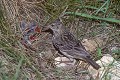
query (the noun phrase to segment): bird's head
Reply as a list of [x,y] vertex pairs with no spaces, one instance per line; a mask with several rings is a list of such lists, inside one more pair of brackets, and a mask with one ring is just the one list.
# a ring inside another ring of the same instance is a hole
[[63,26],[62,22],[58,19],[56,20],[50,24],[46,26],[43,27],[42,30],[43,31],[51,30],[53,33],[53,34],[57,34],[60,33],[63,27]]

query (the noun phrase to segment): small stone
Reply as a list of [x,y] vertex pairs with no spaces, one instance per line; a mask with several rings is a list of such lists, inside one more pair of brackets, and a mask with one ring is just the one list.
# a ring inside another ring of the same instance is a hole
[[120,63],[115,60],[111,55],[107,54],[108,55],[103,56],[101,59],[96,62],[97,63],[102,67],[98,70],[96,70],[90,66],[88,69],[93,78],[96,79],[97,77],[97,80],[105,80],[103,79],[107,78],[107,80],[120,80]]
[[74,59],[70,59],[65,57],[58,57],[56,58],[55,59],[55,65],[58,67],[64,67],[71,66],[75,64],[75,60]]

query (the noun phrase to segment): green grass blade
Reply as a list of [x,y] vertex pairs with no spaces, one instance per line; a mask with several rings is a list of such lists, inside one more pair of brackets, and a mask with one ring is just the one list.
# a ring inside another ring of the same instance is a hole
[[[80,6],[77,8],[83,9],[81,8],[85,8],[89,9],[98,10],[100,8],[97,8],[93,6]],[[105,13],[104,9],[105,11],[105,8],[103,8],[99,10],[104,13]]]
[[96,15],[100,12],[98,11],[101,11],[108,2],[108,0],[96,11],[95,15]]
[[100,48],[97,49],[98,53],[98,57],[100,60],[101,55],[102,57],[102,52]]
[[9,80],[8,76],[4,73],[0,73],[2,74],[1,78],[3,79],[1,80]]
[[24,58],[23,56],[22,56],[16,69],[16,72],[13,78],[13,80],[18,80],[19,75],[20,71],[20,66],[21,68]]
[[115,23],[120,24],[120,20],[119,20],[112,18],[103,18],[96,16],[91,15],[83,13],[73,12],[65,12],[66,15],[74,15],[83,17],[92,19],[105,21]]

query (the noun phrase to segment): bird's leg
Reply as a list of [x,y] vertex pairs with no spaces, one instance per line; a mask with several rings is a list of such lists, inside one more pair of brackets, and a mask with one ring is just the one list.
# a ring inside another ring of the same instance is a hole
[[71,58],[66,57],[71,61],[69,62],[75,62],[75,60]]
[[79,60],[76,60],[75,67],[75,74],[77,75],[78,74],[77,70],[80,62]]

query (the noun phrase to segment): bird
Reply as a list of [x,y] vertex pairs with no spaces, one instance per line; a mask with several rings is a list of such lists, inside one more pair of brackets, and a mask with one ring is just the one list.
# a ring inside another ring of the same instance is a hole
[[54,46],[56,50],[58,50],[59,53],[68,58],[70,58],[74,59],[78,62],[80,60],[84,61],[91,65],[91,66],[97,70],[101,67],[91,58],[91,57],[89,53],[78,39],[65,27],[60,19],[58,19],[54,21],[48,25],[44,26],[42,29],[42,31],[49,31],[52,35],[52,40],[53,46]]

